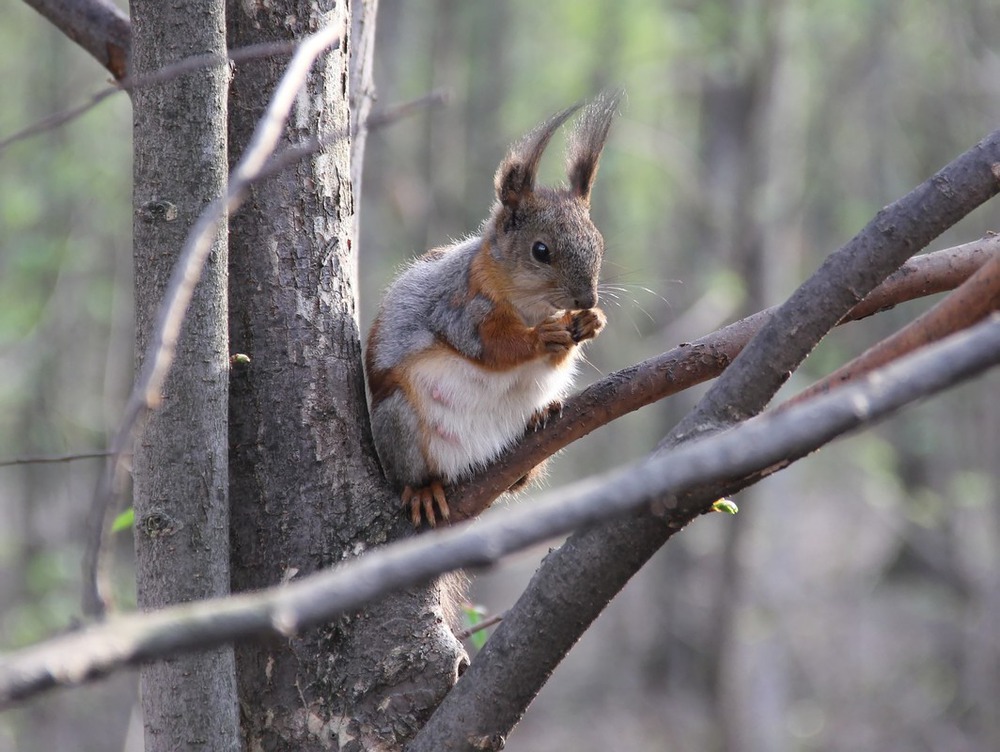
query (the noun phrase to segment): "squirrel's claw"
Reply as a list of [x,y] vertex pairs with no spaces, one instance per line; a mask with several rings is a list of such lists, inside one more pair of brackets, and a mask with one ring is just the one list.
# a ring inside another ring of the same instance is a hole
[[414,503],[415,499],[415,491],[408,485],[404,487],[401,496],[402,505],[405,508],[409,507],[411,514],[411,521],[414,527],[419,527],[420,523],[420,508],[419,503]]
[[[432,527],[436,527],[438,519],[448,522],[450,515],[450,510],[447,503],[443,485],[439,480],[435,480],[426,486],[415,489],[408,485],[403,490],[401,497],[404,508],[408,507],[412,524],[415,528],[419,528],[423,519]],[[435,504],[438,508],[435,513]]]
[[528,420],[526,432],[536,432],[545,428],[551,420],[562,416],[563,410],[563,404],[561,400],[556,399],[544,407],[536,409]]

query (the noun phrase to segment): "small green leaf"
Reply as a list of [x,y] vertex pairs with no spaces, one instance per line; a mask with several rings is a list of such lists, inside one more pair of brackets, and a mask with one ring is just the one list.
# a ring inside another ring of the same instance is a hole
[[737,514],[739,511],[738,506],[730,499],[723,498],[713,502],[712,509],[717,512],[721,512],[733,515]]
[[236,353],[230,356],[230,367],[241,366],[245,366],[250,364],[251,360],[249,356],[243,353]]
[[111,527],[111,532],[118,532],[123,530],[133,528],[135,521],[135,516],[134,507],[130,507],[125,510],[115,517]]
[[[477,606],[470,604],[463,605],[463,612],[469,627],[473,627],[482,622],[485,616],[485,611],[481,606]],[[489,629],[481,629],[468,636],[474,647],[478,650],[482,649],[488,638]]]

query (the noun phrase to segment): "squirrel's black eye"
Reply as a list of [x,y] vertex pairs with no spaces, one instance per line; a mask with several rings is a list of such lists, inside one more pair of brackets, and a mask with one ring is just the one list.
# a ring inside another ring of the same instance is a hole
[[551,255],[548,246],[544,243],[540,241],[536,241],[532,247],[532,254],[533,258],[541,263],[547,264],[551,263]]

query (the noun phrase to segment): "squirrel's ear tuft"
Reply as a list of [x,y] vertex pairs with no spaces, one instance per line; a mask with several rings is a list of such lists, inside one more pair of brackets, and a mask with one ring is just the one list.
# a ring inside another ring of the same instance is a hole
[[599,160],[612,122],[625,91],[619,89],[601,93],[584,109],[571,137],[568,149],[568,175],[572,194],[589,204],[590,194],[597,173]]
[[512,146],[496,172],[495,183],[498,199],[506,208],[515,209],[534,189],[535,181],[542,154],[555,131],[581,106],[575,105],[554,115],[531,131]]

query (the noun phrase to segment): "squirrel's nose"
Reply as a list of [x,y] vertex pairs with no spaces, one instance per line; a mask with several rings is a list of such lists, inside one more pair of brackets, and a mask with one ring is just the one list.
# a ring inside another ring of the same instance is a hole
[[591,291],[574,297],[574,308],[580,310],[593,308],[596,304],[598,295],[596,291]]

